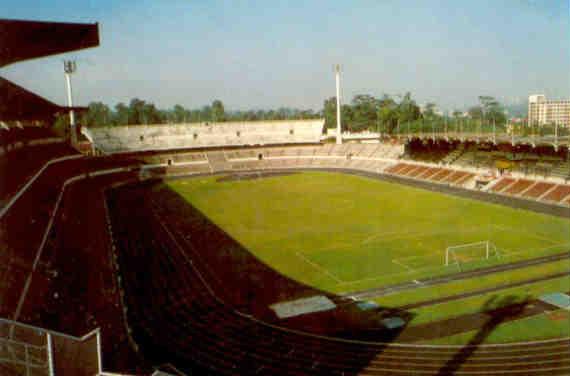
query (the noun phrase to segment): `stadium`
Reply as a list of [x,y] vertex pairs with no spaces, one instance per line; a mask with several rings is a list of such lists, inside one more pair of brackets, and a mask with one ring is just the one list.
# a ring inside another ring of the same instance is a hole
[[[332,140],[324,134],[324,119],[140,125],[71,129],[71,142],[34,123],[47,115],[84,109],[58,106],[2,78],[0,117],[0,161],[2,168],[0,219],[0,370],[3,375],[199,375],[204,374],[321,375],[570,375],[570,297],[570,168],[568,136],[499,134],[494,132],[408,131],[373,138],[338,134]],[[1,64],[98,45],[98,25],[0,20],[0,30],[27,31],[45,38],[43,50],[25,49],[17,38]],[[61,43],[57,29],[65,29],[67,43]]]

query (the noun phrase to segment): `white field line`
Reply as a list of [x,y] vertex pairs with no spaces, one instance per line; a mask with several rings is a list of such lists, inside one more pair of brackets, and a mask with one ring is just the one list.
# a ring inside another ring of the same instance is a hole
[[[500,249],[503,257],[508,257],[517,254],[521,254],[545,250],[565,245],[570,245],[570,242],[566,243],[556,243],[552,240],[547,238],[537,237],[542,240],[546,240],[554,244],[550,246],[538,249],[519,251],[513,251],[506,249]],[[376,280],[380,280],[384,278],[393,277],[411,273],[410,269],[409,271],[398,273],[390,273],[387,275],[372,277],[349,281],[344,281],[338,284],[340,285],[347,285]],[[435,252],[421,256],[412,256],[393,259],[392,262],[404,266],[404,261],[412,259],[423,259],[440,256],[439,251],[435,251]],[[449,233],[456,233],[453,231],[437,231],[430,233],[412,233],[420,237]],[[416,272],[426,271],[430,269],[438,269],[444,265],[439,266],[429,266],[417,268],[412,271]],[[511,230],[507,227],[493,224],[491,226],[501,231]],[[462,233],[472,233],[482,230],[480,229],[486,226],[481,226],[472,230],[462,231]],[[412,235],[402,237],[395,237],[391,239],[401,239],[407,237],[412,237]],[[395,234],[395,232],[390,232],[386,234]],[[409,268],[406,264],[405,268]],[[382,234],[377,235],[382,237]],[[319,251],[328,249],[325,248]]]
[[[402,235],[400,236],[395,236],[388,239],[384,239],[378,243],[380,244],[386,241],[390,240],[395,240],[418,237],[419,238],[432,236],[436,235],[449,234],[456,233],[456,231],[450,230],[444,231],[420,232],[388,232],[381,234],[376,234],[369,237],[362,241],[345,242],[340,245],[336,245],[332,247],[325,247],[321,248],[313,249],[314,252],[333,251],[343,248],[347,248],[354,247],[354,244],[358,244],[362,245],[372,242],[371,237],[380,237],[388,235]],[[462,233],[467,233],[476,232],[480,230],[480,226],[476,228],[471,230],[462,231]],[[413,257],[422,257],[420,256],[410,256]]]
[[493,224],[492,226],[500,230],[505,231],[510,231],[514,232],[523,233],[528,236],[531,237],[541,240],[547,241],[553,244],[558,244],[554,240],[534,233],[529,233],[524,229],[519,229],[507,226]]
[[559,243],[545,247],[536,249],[528,249],[520,251],[511,250],[509,249],[499,249],[502,254],[501,258],[502,257],[511,257],[515,255],[525,254],[528,253],[539,252],[563,246],[567,246],[570,247],[570,242],[565,242],[563,243]]
[[330,277],[336,281],[338,283],[343,283],[343,281],[337,277],[332,273],[328,270],[317,264],[313,262],[307,258],[299,252],[295,252],[296,255],[308,264],[310,265],[319,271]]
[[393,263],[406,269],[410,272],[414,272],[416,270],[400,262],[396,259],[393,259],[392,261]]
[[[388,240],[394,240],[410,238],[416,237],[419,238],[433,236],[438,235],[451,234],[455,234],[458,232],[454,230],[439,230],[441,231],[423,232],[391,232],[380,234],[376,234],[369,237],[360,243],[365,244],[371,242],[374,238],[384,237],[388,235],[396,235],[388,239],[384,239],[381,241]],[[465,230],[461,231],[461,234],[468,233],[472,233],[480,231],[483,226],[478,226],[469,230]]]

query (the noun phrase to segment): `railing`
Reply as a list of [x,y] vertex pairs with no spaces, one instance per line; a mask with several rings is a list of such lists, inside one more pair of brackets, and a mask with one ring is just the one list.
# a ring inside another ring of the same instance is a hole
[[487,123],[482,123],[478,121],[455,121],[439,122],[419,121],[402,123],[392,129],[378,128],[383,135],[413,138],[411,137],[426,138],[449,138],[463,140],[482,140],[494,142],[509,142],[513,144],[527,143],[535,145],[540,144],[547,144],[556,147],[569,144],[570,140],[570,127],[556,126],[537,126],[511,125]]
[[[0,363],[4,370],[8,370],[20,375],[38,375],[55,376],[53,338],[56,337],[82,342],[94,335],[99,336],[99,330],[97,329],[89,333],[83,337],[76,337],[50,330],[22,323],[7,319],[0,318]],[[100,355],[99,348],[96,354]]]

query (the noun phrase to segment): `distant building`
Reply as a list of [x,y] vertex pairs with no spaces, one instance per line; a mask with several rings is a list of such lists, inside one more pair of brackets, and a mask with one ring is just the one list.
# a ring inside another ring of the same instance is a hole
[[528,102],[528,112],[529,124],[538,125],[553,124],[557,124],[561,126],[570,127],[570,100],[547,100],[545,95],[530,95]]

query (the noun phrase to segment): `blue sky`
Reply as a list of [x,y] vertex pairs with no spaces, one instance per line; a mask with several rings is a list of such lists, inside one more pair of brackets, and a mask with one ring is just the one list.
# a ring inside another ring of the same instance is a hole
[[113,1],[109,0],[71,1],[0,0],[3,18],[100,23],[101,44],[98,48],[16,64],[0,70],[0,74],[57,102],[65,103],[62,58],[77,58],[78,71],[74,78],[74,95],[79,105],[98,100],[111,104],[137,97],[152,101],[164,109],[178,103],[194,108],[220,98],[229,109],[268,108],[280,106],[320,109],[324,98],[334,95],[333,63],[343,64],[343,100],[348,100],[356,93],[395,94],[410,91],[419,102],[434,101],[445,109],[462,108],[477,102],[477,95],[492,95],[508,102],[525,100],[531,93],[544,93],[552,97],[570,97],[570,17],[568,0],[447,0],[307,1]]

